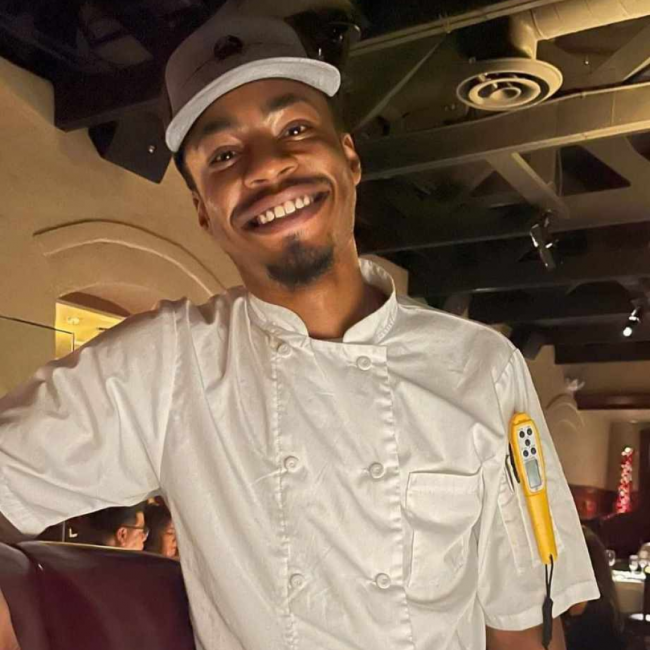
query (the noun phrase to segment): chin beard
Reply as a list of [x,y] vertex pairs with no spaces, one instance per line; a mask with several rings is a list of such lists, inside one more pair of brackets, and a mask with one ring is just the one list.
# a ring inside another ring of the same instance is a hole
[[306,245],[297,237],[293,237],[288,243],[280,262],[267,265],[267,271],[270,278],[292,291],[308,286],[320,278],[332,268],[334,260],[334,247],[331,243],[322,247],[311,247]]

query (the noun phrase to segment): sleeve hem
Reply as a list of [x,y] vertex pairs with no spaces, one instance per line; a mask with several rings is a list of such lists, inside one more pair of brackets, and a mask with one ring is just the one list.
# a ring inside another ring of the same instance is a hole
[[0,513],[21,533],[28,536],[39,534],[44,528],[35,516],[32,515],[9,487],[4,476],[0,472]]
[[[490,627],[501,630],[510,631],[519,631],[542,625],[542,608],[540,604],[517,613],[500,616],[486,616],[486,624]],[[559,594],[555,594],[553,598],[553,617],[557,618],[566,611],[574,604],[600,598],[600,594],[596,583],[592,581],[587,581],[572,585]]]

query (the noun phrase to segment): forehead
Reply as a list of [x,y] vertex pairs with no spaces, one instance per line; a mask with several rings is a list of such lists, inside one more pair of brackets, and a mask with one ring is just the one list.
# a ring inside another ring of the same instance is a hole
[[258,124],[260,120],[290,107],[302,107],[313,111],[319,115],[328,116],[330,112],[326,96],[320,91],[300,82],[284,79],[267,79],[251,82],[233,90],[216,100],[201,114],[188,135],[188,142],[197,139],[206,125],[217,120],[226,121],[234,125],[243,125]]

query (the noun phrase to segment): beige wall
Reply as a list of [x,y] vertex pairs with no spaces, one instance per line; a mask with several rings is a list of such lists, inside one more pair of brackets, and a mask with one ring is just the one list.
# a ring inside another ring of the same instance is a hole
[[607,363],[567,365],[563,366],[565,373],[569,376],[580,378],[585,384],[584,390],[591,392],[615,392],[619,393],[632,392],[650,392],[650,362],[645,361],[641,362],[615,362]]
[[564,368],[554,363],[554,349],[550,346],[545,346],[535,360],[527,362],[542,405],[551,434],[568,482],[573,485],[591,486],[605,489],[607,482],[607,475],[609,466],[610,428],[610,421],[601,414],[578,411],[574,398],[566,389]]
[[[0,315],[53,326],[56,301],[69,286],[114,297],[121,293],[130,307],[148,308],[159,297],[173,298],[191,294],[196,298],[207,296],[206,284],[213,293],[239,282],[239,275],[231,262],[199,229],[189,195],[172,165],[161,185],[153,184],[99,158],[85,131],[66,134],[53,127],[53,94],[50,84],[0,59],[0,140],[2,144],[0,162]],[[36,366],[53,355],[53,334],[27,327],[18,328],[5,324],[0,334],[0,387],[7,388],[28,375]],[[76,247],[62,250],[57,241],[74,231]],[[162,285],[158,280],[160,273],[172,268]],[[32,343],[11,348],[18,338]],[[92,230],[83,231],[77,226],[90,223]]]

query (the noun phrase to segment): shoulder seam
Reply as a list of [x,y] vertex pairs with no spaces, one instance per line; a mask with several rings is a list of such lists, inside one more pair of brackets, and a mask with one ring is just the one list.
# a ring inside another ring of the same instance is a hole
[[172,358],[173,362],[171,371],[171,375],[169,379],[169,396],[165,424],[163,430],[162,449],[159,457],[158,478],[160,484],[162,477],[162,471],[163,463],[167,448],[166,440],[168,434],[169,424],[171,417],[172,405],[176,382],[178,355],[178,332],[176,320],[176,303],[171,303],[171,318],[173,329],[173,337],[174,341]]

